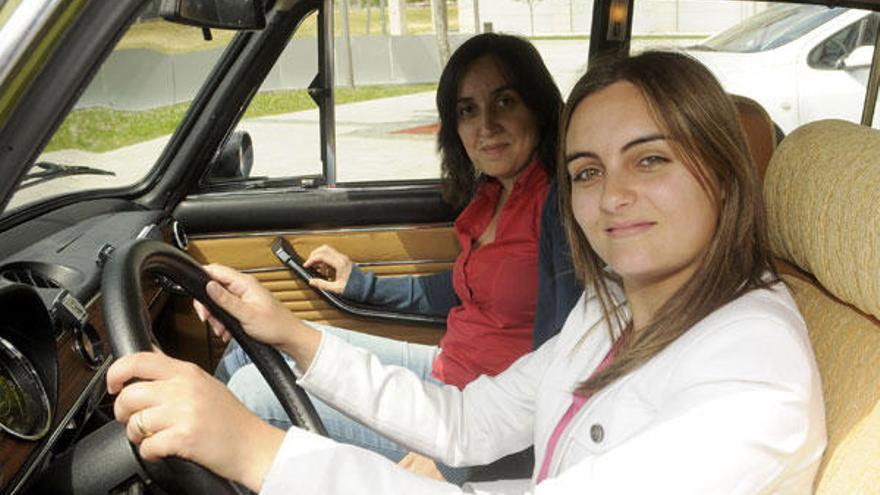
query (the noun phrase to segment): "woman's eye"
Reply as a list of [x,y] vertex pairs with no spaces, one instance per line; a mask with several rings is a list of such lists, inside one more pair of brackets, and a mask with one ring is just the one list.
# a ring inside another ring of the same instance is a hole
[[590,182],[596,179],[602,175],[602,170],[598,168],[594,167],[588,167],[590,168],[585,168],[578,171],[572,175],[572,182]]
[[509,106],[515,103],[515,99],[509,95],[502,95],[497,98],[496,103],[499,107],[504,108]]
[[643,168],[652,168],[669,162],[668,158],[658,155],[652,155],[641,158],[637,164]]
[[461,117],[468,117],[474,114],[474,107],[471,105],[464,105],[458,107],[458,116]]

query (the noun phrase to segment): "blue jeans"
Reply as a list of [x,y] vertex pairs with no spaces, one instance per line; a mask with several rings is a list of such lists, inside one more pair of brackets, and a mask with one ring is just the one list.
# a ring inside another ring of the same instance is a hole
[[[292,425],[287,415],[260,373],[240,346],[233,342],[229,345],[215,372],[215,376],[226,384],[235,396],[254,413],[275,426],[286,430]],[[440,351],[439,347],[405,342],[308,322],[312,326],[341,338],[350,344],[370,351],[385,365],[395,365],[409,369],[425,382],[443,384],[431,375],[433,362]],[[377,452],[395,462],[400,461],[408,450],[381,434],[344,415],[325,403],[309,395],[330,437],[336,441],[356,445]],[[438,468],[447,480],[460,485],[470,474],[471,468],[453,468],[437,463]],[[291,357],[285,355],[285,359],[292,363]]]

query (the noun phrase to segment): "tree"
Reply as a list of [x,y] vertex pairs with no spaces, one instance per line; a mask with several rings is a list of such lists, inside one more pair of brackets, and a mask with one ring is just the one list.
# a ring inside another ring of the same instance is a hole
[[450,56],[450,51],[448,39],[448,23],[446,5],[445,0],[431,0],[431,8],[433,25],[437,40],[441,68],[444,67]]
[[527,4],[529,11],[530,29],[530,33],[533,37],[535,35],[534,22],[534,8],[537,3],[542,0],[518,0],[523,1]]
[[343,52],[345,53],[346,63],[346,78],[345,83],[347,87],[354,88],[355,86],[352,54],[349,15],[349,4],[348,0],[342,0],[341,5],[340,17],[342,26],[342,30]]

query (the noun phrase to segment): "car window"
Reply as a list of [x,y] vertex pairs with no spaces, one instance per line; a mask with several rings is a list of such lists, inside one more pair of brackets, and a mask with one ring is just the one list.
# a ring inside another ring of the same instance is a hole
[[318,105],[311,98],[307,89],[318,72],[317,11],[305,19],[264,81],[249,105],[235,132],[247,134],[252,142],[253,164],[249,178],[265,177],[269,178],[315,176],[322,175],[321,146]]
[[[809,62],[811,67],[819,69],[830,69],[834,70],[846,68],[846,60],[857,48],[869,46],[872,54],[878,30],[878,25],[880,18],[876,13],[853,23],[825,40],[812,50],[809,56]],[[863,60],[871,60],[865,55]]]
[[830,9],[824,6],[774,5],[763,12],[753,16],[746,21],[736,25],[708,39],[699,46],[704,49],[726,52],[755,52],[773,49],[789,43],[844,12],[846,9]]
[[[337,2],[334,18],[335,34],[335,170],[337,182],[352,185],[387,181],[404,182],[438,179],[441,173],[436,141],[439,119],[436,108],[436,87],[443,65],[428,3],[407,3],[403,19],[368,2],[352,7],[348,18],[349,36],[345,36],[341,2]],[[250,177],[282,178],[321,175],[319,111],[307,95],[307,86],[318,72],[316,15],[303,22],[270,76],[259,91],[250,107],[263,106],[266,113],[249,109],[236,130],[248,132],[252,140],[254,162]],[[566,94],[586,68],[589,39],[579,31],[576,36],[552,38],[535,37],[531,39],[562,90]],[[459,12],[460,5],[447,4],[448,32],[446,38],[450,53],[475,33],[475,12]],[[479,29],[519,30],[518,34],[527,36],[531,28],[528,17],[518,18],[512,25],[502,2],[489,1],[481,4],[484,22]],[[259,99],[282,94],[299,95],[303,106],[261,105]],[[591,4],[583,4],[574,12],[579,23],[587,22]],[[562,24],[568,29],[576,29],[575,17]]]
[[148,175],[174,130],[182,119],[197,91],[233,35],[227,31],[214,31],[212,41],[206,41],[201,29],[168,22],[158,17],[159,0],[153,0],[145,5],[52,137],[13,195],[7,213],[28,204],[62,195],[86,191],[127,187],[138,183]]
[[[354,41],[346,46],[343,35],[341,12],[337,7],[334,20],[336,49],[334,98],[335,102],[335,163],[338,182],[430,179],[439,177],[439,159],[435,150],[436,115],[434,93],[439,70],[431,60],[436,57],[434,45],[424,41],[434,37],[415,34],[394,39],[381,34],[390,27],[381,21],[378,8],[367,17],[365,12],[354,16],[350,24]],[[310,97],[308,87],[318,73],[318,16],[316,11],[303,21],[250,104],[235,132],[248,134],[253,144],[253,164],[249,178],[320,177],[323,172],[318,105]],[[416,12],[426,8],[412,7]]]

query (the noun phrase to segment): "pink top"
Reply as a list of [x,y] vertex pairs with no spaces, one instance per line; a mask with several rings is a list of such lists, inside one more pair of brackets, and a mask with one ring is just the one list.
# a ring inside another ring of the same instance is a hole
[[[575,394],[573,394],[572,402],[568,409],[560,420],[549,438],[545,456],[536,482],[539,483],[547,477],[553,457],[554,451],[560,437],[571,421],[591,397],[592,393],[583,396]],[[599,373],[608,367],[616,356],[620,346],[618,345],[623,339],[618,339],[606,355],[603,360],[591,375],[591,377]]]

